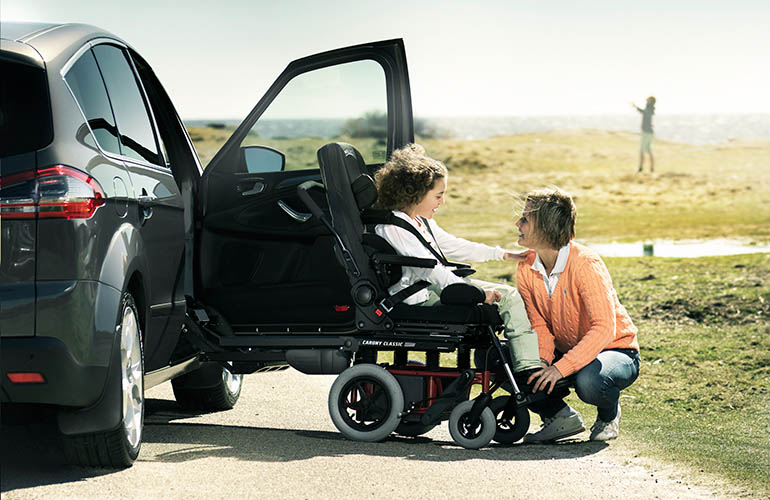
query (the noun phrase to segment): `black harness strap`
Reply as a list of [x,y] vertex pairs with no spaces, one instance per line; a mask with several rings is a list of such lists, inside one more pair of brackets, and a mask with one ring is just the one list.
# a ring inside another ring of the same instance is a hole
[[[397,226],[408,231],[416,237],[436,258],[441,264],[448,267],[463,268],[469,268],[470,266],[466,264],[450,262],[446,259],[444,255],[435,249],[416,228],[407,222],[395,215],[391,213],[383,223]],[[435,246],[439,246],[437,242]]]
[[390,312],[396,304],[403,302],[406,298],[423,289],[427,288],[430,284],[429,282],[422,280],[416,282],[409,286],[390,296],[383,299],[379,305],[386,312]]
[[[436,258],[443,266],[456,268],[452,272],[459,277],[464,278],[476,272],[468,264],[449,262],[440,250],[437,251],[423,236],[415,227],[395,215],[391,212],[381,223],[394,225],[406,230],[415,236]],[[435,242],[435,237],[425,219],[423,219],[424,222]],[[436,241],[436,246],[439,246]]]
[[448,261],[444,255],[430,226],[427,219],[423,217],[420,217],[427,230],[431,236],[436,245],[436,248],[443,258],[445,262],[449,262]]

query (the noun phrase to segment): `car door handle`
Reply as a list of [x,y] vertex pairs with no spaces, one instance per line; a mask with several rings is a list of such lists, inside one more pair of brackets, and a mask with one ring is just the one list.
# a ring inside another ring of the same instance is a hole
[[154,203],[157,198],[153,196],[147,194],[146,190],[143,187],[141,195],[137,197],[137,201],[140,209],[140,216],[142,225],[143,223],[153,217],[153,207]]
[[260,181],[252,181],[253,185],[249,189],[245,189],[252,183],[250,182],[244,182],[239,184],[238,188],[242,196],[250,196],[262,193],[265,189],[266,186],[264,182]]
[[306,213],[298,212],[292,208],[282,200],[279,200],[277,203],[280,208],[291,217],[295,220],[299,222],[304,223],[312,217],[312,213]]

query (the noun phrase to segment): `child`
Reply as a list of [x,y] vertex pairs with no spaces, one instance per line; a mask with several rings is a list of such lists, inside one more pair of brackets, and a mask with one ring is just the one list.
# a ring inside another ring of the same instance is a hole
[[651,96],[647,98],[645,109],[641,109],[632,103],[633,106],[643,115],[641,128],[642,132],[641,136],[640,153],[638,172],[643,172],[644,153],[648,153],[650,160],[650,173],[654,172],[654,159],[651,148],[652,141],[653,137],[652,118],[655,112],[656,97]]
[[[442,163],[427,156],[420,145],[412,144],[394,152],[390,160],[376,174],[379,206],[393,211],[394,215],[412,225],[437,251],[441,252],[449,259],[464,261],[511,260],[521,260],[525,254],[515,254],[501,248],[473,242],[453,236],[440,228],[432,217],[443,203],[447,187],[448,171]],[[515,287],[456,276],[449,267],[438,262],[434,268],[404,267],[402,280],[393,286],[389,292],[395,293],[420,280],[428,281],[430,286],[408,297],[404,303],[430,306],[440,303],[440,292],[448,285],[465,281],[484,289],[487,304],[496,303],[504,323],[505,333],[513,358],[513,371],[518,372],[540,368],[537,334],[532,330],[521,298]],[[410,231],[394,225],[380,224],[375,227],[376,233],[387,241],[400,255],[434,259],[434,255]]]

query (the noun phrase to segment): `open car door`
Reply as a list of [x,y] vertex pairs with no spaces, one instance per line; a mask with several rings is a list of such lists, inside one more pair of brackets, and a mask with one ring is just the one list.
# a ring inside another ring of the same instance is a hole
[[[372,173],[398,148],[414,140],[410,89],[403,41],[399,39],[354,46],[299,59],[288,66],[204,170],[199,191],[199,221],[196,237],[196,298],[225,317],[236,331],[252,331],[262,325],[345,325],[354,318],[347,276],[334,255],[332,236],[297,197],[297,186],[308,180],[321,180],[315,152],[329,141],[350,142],[361,152]],[[316,202],[327,211],[327,202],[319,192]]]

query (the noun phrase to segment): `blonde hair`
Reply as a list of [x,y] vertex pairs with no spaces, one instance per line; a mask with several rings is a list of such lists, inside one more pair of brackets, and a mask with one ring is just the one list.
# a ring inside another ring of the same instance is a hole
[[526,196],[524,214],[527,218],[531,220],[537,233],[551,246],[556,249],[566,246],[575,235],[574,228],[577,216],[576,206],[570,194],[557,188],[555,189],[548,188],[529,192]]
[[376,173],[375,178],[378,194],[378,207],[393,210],[403,210],[420,203],[429,191],[434,187],[437,180],[448,176],[448,172],[443,163],[427,156],[424,148],[417,144],[410,144],[393,152],[389,161]]

